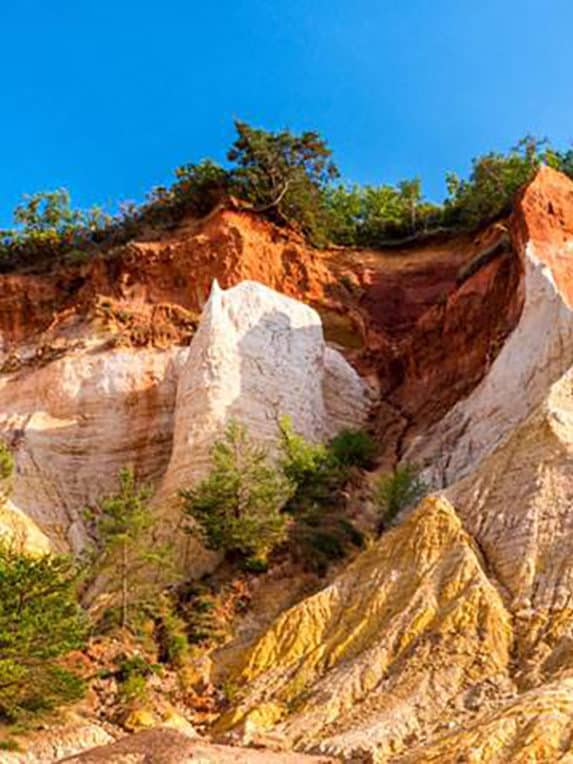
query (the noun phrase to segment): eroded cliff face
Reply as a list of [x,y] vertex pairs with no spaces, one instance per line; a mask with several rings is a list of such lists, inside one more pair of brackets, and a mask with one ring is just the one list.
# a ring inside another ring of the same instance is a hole
[[519,201],[510,226],[523,269],[516,285],[524,304],[516,326],[474,390],[409,446],[408,457],[426,458],[427,473],[448,490],[427,498],[328,587],[282,614],[250,647],[245,648],[229,671],[242,689],[241,700],[219,725],[248,741],[272,732],[300,750],[330,753],[343,761],[406,762],[566,762],[573,754],[571,638],[573,634],[571,525],[573,414],[570,263],[572,246],[573,184],[549,170],[543,170]]
[[408,762],[555,762],[572,755],[573,662],[571,650],[573,566],[571,498],[573,494],[573,377],[570,371],[552,387],[547,399],[465,479],[452,485],[443,496],[429,496],[329,586],[281,615],[261,637],[240,655],[230,672],[243,698],[220,722],[221,730],[234,730],[247,742],[271,733],[298,749],[332,754],[343,761]]
[[[436,492],[363,553],[328,586],[275,618],[258,633],[213,666],[240,688],[239,701],[218,721],[217,732],[247,742],[272,737],[288,747],[358,761],[480,762],[565,760],[572,755],[573,637],[571,521],[573,404],[573,182],[545,167],[518,201],[511,217],[473,235],[432,241],[411,249],[376,252],[311,250],[300,238],[238,210],[218,210],[204,221],[187,221],[172,231],[152,232],[106,258],[52,273],[0,276],[0,330],[1,334],[0,433],[16,453],[17,471],[12,499],[0,520],[36,544],[78,549],[85,539],[80,510],[114,487],[118,468],[133,463],[139,476],[158,485],[158,511],[181,486],[205,474],[210,444],[231,417],[243,419],[258,439],[273,443],[279,414],[291,414],[296,428],[311,439],[324,439],[343,426],[360,426],[368,416],[383,448],[383,465],[403,459],[420,463]],[[208,299],[214,278],[223,286]]]
[[132,463],[142,478],[160,484],[172,453],[178,376],[215,277],[224,289],[246,280],[256,281],[312,306],[319,314],[330,346],[324,351],[325,377],[322,396],[335,422],[363,421],[355,411],[362,384],[348,374],[346,365],[332,348],[338,348],[379,393],[378,430],[390,462],[400,457],[405,436],[435,420],[481,379],[518,317],[523,299],[520,277],[521,261],[504,226],[496,225],[476,236],[431,243],[406,252],[315,251],[296,236],[239,210],[218,210],[204,221],[187,221],[171,231],[152,232],[103,258],[48,273],[0,274],[0,433],[13,448],[18,463],[13,501],[61,547],[79,548],[85,540],[80,514],[98,495],[113,490],[119,468]]
[[241,725],[247,734],[271,728],[294,746],[351,759],[375,755],[379,761],[412,745],[429,728],[438,727],[457,705],[461,714],[478,686],[495,696],[513,693],[507,670],[512,641],[510,621],[500,596],[485,574],[480,557],[450,504],[446,500],[428,498],[404,524],[388,533],[331,585],[282,615],[247,653],[231,677],[244,689],[245,701],[219,724],[223,728]]
[[573,184],[548,168],[543,168],[520,199],[512,220],[514,233],[524,264],[524,277],[520,285],[525,297],[523,309],[517,325],[503,346],[484,379],[468,397],[463,398],[432,428],[419,435],[405,452],[405,458],[426,467],[426,475],[433,486],[446,486],[469,472],[544,399],[550,386],[573,364],[573,295],[571,265],[573,254]]

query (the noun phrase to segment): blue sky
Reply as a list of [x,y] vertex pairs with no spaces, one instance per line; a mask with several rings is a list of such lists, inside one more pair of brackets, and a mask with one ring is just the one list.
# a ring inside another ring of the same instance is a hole
[[526,132],[549,136],[563,146],[573,139],[573,3],[569,0],[213,0],[113,0],[84,1],[4,0],[0,3],[0,114],[0,225],[10,224],[11,211],[23,193],[66,186],[78,206],[141,198],[152,185],[166,182],[175,166],[207,156],[222,160],[233,135],[232,120],[235,116],[265,128],[317,129],[328,138],[344,176],[358,182],[395,182],[407,176],[421,175],[428,197],[442,197],[445,170],[467,171],[472,156],[493,149],[506,149]]

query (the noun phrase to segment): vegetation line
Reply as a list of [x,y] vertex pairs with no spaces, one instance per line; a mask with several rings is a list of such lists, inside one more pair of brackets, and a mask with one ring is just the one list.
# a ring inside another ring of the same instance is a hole
[[461,180],[454,172],[446,175],[448,195],[440,205],[424,199],[420,178],[407,179],[395,185],[359,185],[342,182],[330,148],[318,133],[310,130],[297,135],[287,130],[269,132],[236,120],[236,138],[227,154],[227,167],[207,159],[177,168],[173,184],[154,188],[142,205],[122,204],[118,214],[112,216],[97,206],[87,211],[72,209],[69,193],[64,189],[28,195],[14,212],[14,228],[0,232],[0,269],[5,271],[20,267],[49,267],[55,262],[81,262],[93,255],[110,252],[140,234],[145,227],[170,227],[186,216],[200,218],[234,197],[249,209],[276,224],[296,229],[315,247],[333,245],[376,248],[406,245],[437,235],[474,229],[509,212],[515,196],[532,178],[540,165],[548,165],[573,177],[573,149],[562,151],[552,148],[547,141],[527,136],[507,153],[492,152],[474,159],[469,177]]

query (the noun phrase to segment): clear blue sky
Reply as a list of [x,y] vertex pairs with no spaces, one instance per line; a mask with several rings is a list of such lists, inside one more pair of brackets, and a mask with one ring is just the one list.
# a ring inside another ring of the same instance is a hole
[[419,173],[430,197],[441,198],[445,170],[467,171],[471,157],[492,148],[506,149],[526,132],[549,136],[563,146],[573,138],[573,5],[571,0],[169,0],[73,0],[3,0],[0,4],[0,226],[10,223],[11,211],[23,193],[67,186],[77,206],[141,198],[152,185],[166,182],[177,165],[207,156],[221,160],[231,139],[234,115],[264,128],[316,128],[328,138],[345,177],[361,182],[393,182]]

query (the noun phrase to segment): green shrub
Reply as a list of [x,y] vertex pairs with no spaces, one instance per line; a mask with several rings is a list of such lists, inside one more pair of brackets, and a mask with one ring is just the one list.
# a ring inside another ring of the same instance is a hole
[[173,602],[170,597],[164,596],[161,602],[156,620],[156,641],[159,647],[159,658],[161,662],[168,663],[176,667],[184,666],[189,654],[189,644],[187,636],[187,624],[177,613]]
[[467,180],[460,180],[455,173],[449,173],[446,179],[449,193],[444,210],[444,221],[449,226],[460,226],[466,228],[474,228],[509,211],[516,193],[532,179],[543,160],[540,148],[545,143],[528,136],[507,154],[493,152],[477,158],[473,161],[471,174]]
[[345,478],[345,471],[328,446],[320,443],[312,443],[295,433],[290,418],[282,416],[279,422],[281,438],[281,453],[280,466],[291,487],[291,493],[285,508],[289,512],[297,516],[334,500],[335,495]]
[[329,445],[330,452],[338,463],[346,467],[356,466],[367,469],[372,466],[373,461],[376,451],[376,446],[371,436],[363,430],[344,429],[333,438]]
[[219,641],[224,637],[225,631],[218,615],[217,601],[214,592],[205,584],[201,582],[193,582],[185,590],[180,592],[181,602],[181,608],[186,625],[188,640],[190,645],[200,645],[208,642],[215,643]]
[[245,427],[233,420],[227,428],[223,438],[216,442],[212,450],[213,467],[209,476],[195,487],[181,491],[186,514],[195,521],[189,528],[190,533],[198,534],[208,548],[222,551],[229,557],[258,557],[264,559],[273,548],[286,538],[286,517],[281,510],[290,493],[289,483],[284,477],[269,461],[266,451],[250,441]]
[[344,515],[343,509],[333,506],[317,508],[313,511],[307,512],[297,518],[291,529],[290,540],[294,557],[300,561],[306,569],[311,570],[320,575],[325,575],[330,564],[345,557],[352,548],[361,548],[364,543],[363,534]]
[[140,655],[124,655],[120,660],[115,676],[118,683],[118,692],[121,702],[128,702],[136,700],[141,700],[145,697],[147,690],[147,681],[152,674],[159,672],[160,668],[158,665],[150,663],[147,659]]
[[0,545],[0,715],[11,720],[23,714],[49,710],[62,703],[75,701],[82,696],[84,689],[83,682],[77,675],[61,666],[59,660],[72,650],[83,646],[87,627],[86,621],[76,599],[76,571],[71,560],[63,556],[51,556],[33,557],[5,545]]
[[348,467],[365,459],[367,453],[371,452],[371,441],[367,435],[358,431],[343,431],[328,445],[310,443],[294,432],[291,420],[284,416],[280,421],[281,439],[281,466],[292,487],[292,494],[285,508],[295,519],[290,531],[290,540],[294,555],[307,567],[323,575],[330,563],[345,556],[351,546],[360,547],[364,541],[362,535],[344,515],[344,502],[341,498],[341,490],[348,478]]
[[415,468],[410,465],[398,466],[393,473],[381,476],[375,485],[374,499],[380,513],[380,521],[381,527],[391,524],[400,511],[415,504],[427,491],[427,486],[418,476]]

